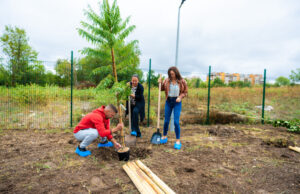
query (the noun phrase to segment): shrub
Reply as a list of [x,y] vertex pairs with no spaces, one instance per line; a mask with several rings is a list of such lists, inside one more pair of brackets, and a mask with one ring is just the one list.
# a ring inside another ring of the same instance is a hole
[[109,75],[105,78],[98,84],[97,89],[98,90],[107,89],[112,87],[114,83],[114,78],[110,75]]
[[95,97],[95,101],[94,101],[97,106],[105,105],[110,104],[115,104],[116,106],[116,99],[115,95],[111,90],[107,89],[105,89],[97,91],[97,93]]
[[277,78],[275,84],[279,86],[286,86],[290,84],[290,80],[288,78],[281,76]]
[[223,87],[227,85],[221,80],[221,79],[217,77],[217,78],[214,79],[212,83],[212,87]]
[[200,82],[200,83],[199,87],[202,88],[207,88],[208,87],[207,84],[208,86],[207,82]]
[[300,121],[299,119],[295,119],[293,120],[288,121],[280,120],[276,120],[272,122],[272,123],[274,127],[278,127],[280,126],[288,128],[288,131],[291,132],[300,133]]
[[14,102],[20,105],[40,105],[45,106],[48,104],[49,96],[50,95],[47,95],[45,87],[44,87],[34,84],[30,85],[23,86],[25,85],[19,85],[10,92],[12,92],[12,96],[13,102]]
[[229,86],[234,88],[237,87],[241,88],[246,87],[251,87],[251,83],[249,82],[238,81],[234,81],[234,82],[229,83]]

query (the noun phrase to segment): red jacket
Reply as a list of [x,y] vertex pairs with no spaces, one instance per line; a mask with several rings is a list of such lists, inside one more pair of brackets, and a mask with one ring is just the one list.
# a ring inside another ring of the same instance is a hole
[[90,113],[83,117],[79,123],[75,128],[73,132],[76,133],[81,130],[91,128],[97,129],[98,133],[101,137],[107,137],[109,140],[113,138],[113,137],[110,130],[110,120],[108,119],[106,119],[104,111],[105,106],[103,106],[99,108],[92,111],[92,113]]

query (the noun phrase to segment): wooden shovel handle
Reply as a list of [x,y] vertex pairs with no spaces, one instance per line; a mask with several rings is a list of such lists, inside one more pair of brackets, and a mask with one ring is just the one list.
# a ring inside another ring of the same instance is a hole
[[[119,101],[118,102],[119,119],[119,123],[123,123],[122,118],[122,111],[121,106]],[[123,127],[121,130],[121,137],[122,143],[122,147],[125,147],[125,143],[124,134]]]
[[122,123],[122,112],[121,105],[118,106],[119,118],[119,123]]
[[128,109],[129,123],[129,132],[131,132],[131,99],[129,95],[128,100]]
[[[161,93],[161,83],[159,83],[159,87],[158,98],[158,104],[157,119],[157,129],[159,129],[160,123],[160,107]],[[160,79],[161,81],[161,77],[162,77],[160,73]]]

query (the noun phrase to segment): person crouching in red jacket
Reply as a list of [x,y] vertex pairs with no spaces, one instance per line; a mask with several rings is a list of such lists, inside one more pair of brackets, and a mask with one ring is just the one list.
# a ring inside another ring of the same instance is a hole
[[91,151],[87,150],[86,151],[86,147],[92,143],[99,135],[101,139],[106,138],[112,142],[107,142],[101,145],[107,145],[105,146],[98,146],[102,144],[100,143],[97,147],[109,147],[113,145],[117,149],[121,148],[121,145],[113,138],[112,134],[120,130],[124,127],[123,123],[119,123],[114,129],[110,129],[110,118],[113,118],[118,112],[117,108],[111,104],[107,106],[102,106],[99,108],[94,110],[90,113],[83,117],[79,123],[75,128],[73,132],[76,139],[81,142],[79,146],[76,149],[75,153],[82,157],[85,157],[91,154]]

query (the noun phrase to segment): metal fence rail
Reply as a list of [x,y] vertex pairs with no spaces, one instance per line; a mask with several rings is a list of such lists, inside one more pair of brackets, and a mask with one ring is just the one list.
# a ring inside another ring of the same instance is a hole
[[[84,115],[96,108],[107,103],[114,103],[114,98],[109,95],[109,91],[98,91],[94,88],[86,89],[74,89],[74,69],[73,52],[71,52],[70,63],[71,66],[70,70],[65,70],[70,72],[70,84],[66,86],[62,87],[47,84],[39,85],[37,81],[35,84],[17,85],[13,87],[0,86],[0,129],[17,129],[22,128],[31,129],[65,128],[74,127]],[[189,88],[189,93],[187,98],[183,100],[183,118],[191,114],[204,118],[203,124],[215,123],[211,117],[215,111],[229,112],[244,115],[245,117],[259,119],[263,125],[266,120],[274,119],[278,114],[271,115],[271,113],[265,111],[265,103],[275,102],[271,93],[275,93],[276,88],[267,89],[266,85],[267,81],[266,73],[266,69],[264,70],[263,85],[249,88],[239,88],[231,89],[230,87],[224,88],[214,87],[212,76],[212,68],[210,65],[207,74],[202,74],[207,76],[207,81],[200,81],[208,86],[201,89],[198,82],[197,87]],[[145,88],[145,92],[147,124],[148,127],[156,116],[157,98],[157,88],[151,88],[151,70],[153,70],[150,58],[148,73],[148,82],[143,83]],[[295,98],[300,88],[296,86],[294,89],[288,89]],[[287,119],[289,115],[285,113],[279,116]],[[164,103],[161,103],[162,113],[164,109]],[[48,65],[51,62],[47,61]]]

